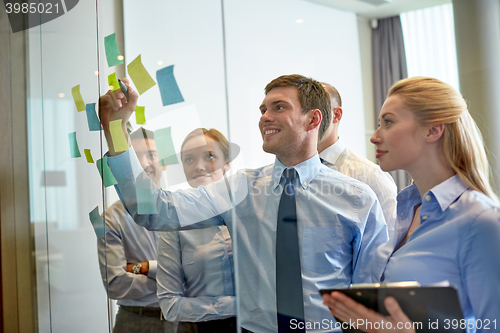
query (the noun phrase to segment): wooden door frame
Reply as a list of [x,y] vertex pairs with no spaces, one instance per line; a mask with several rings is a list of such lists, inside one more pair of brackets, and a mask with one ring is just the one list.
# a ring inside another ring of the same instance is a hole
[[27,125],[28,71],[27,31],[12,33],[7,15],[4,10],[0,10],[0,77],[3,81],[0,85],[0,218],[0,245],[1,249],[0,268],[1,324],[0,329],[4,332],[36,332],[36,270],[30,217],[28,147]]

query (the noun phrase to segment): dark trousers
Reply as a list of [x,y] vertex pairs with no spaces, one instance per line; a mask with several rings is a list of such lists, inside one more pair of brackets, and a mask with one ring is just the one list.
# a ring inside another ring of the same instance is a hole
[[179,322],[177,333],[237,333],[237,325],[235,317],[219,320],[215,320],[203,322]]
[[135,307],[130,307],[120,306],[115,321],[115,325],[113,329],[113,333],[176,333],[176,323],[172,323],[160,319],[160,314],[159,309]]

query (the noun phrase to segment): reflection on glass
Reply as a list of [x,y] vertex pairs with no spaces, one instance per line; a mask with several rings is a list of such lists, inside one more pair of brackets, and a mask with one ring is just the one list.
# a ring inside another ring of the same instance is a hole
[[[126,332],[140,332],[145,330],[153,332],[163,332],[172,324],[162,320],[157,294],[156,276],[157,266],[157,244],[158,236],[156,232],[149,231],[137,225],[125,209],[121,201],[117,201],[106,210],[103,217],[109,230],[104,237],[98,238],[98,248],[99,260],[102,278],[109,298],[118,300],[119,309],[115,321],[113,332],[117,333]],[[161,185],[162,172],[167,168],[161,165],[158,157],[153,132],[140,127],[139,129],[130,135],[132,144],[142,168],[146,174],[157,186]]]
[[[159,249],[158,294],[165,318],[170,321],[179,321],[179,332],[236,332],[236,311],[232,244],[228,229],[225,225],[217,225],[202,229],[163,233],[160,239]],[[185,175],[191,187],[205,186],[215,181],[221,180],[225,172],[229,170],[229,143],[225,136],[215,129],[198,128],[187,135],[181,146],[181,158]]]

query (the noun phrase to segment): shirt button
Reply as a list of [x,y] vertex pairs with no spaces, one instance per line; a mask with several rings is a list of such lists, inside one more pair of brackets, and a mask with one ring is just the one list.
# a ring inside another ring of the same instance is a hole
[[306,186],[308,184],[305,182],[303,182],[303,186]]
[[274,185],[275,183],[275,185],[279,183],[276,181],[275,181]]
[[427,220],[428,218],[428,216],[423,216],[422,218],[423,220]]
[[431,200],[431,196],[430,195],[426,195],[425,198],[426,201],[430,201]]

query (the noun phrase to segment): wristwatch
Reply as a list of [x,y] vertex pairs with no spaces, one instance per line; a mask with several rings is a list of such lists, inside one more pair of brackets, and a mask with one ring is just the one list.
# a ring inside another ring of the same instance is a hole
[[135,274],[140,274],[140,270],[142,266],[140,262],[135,263],[132,267],[132,272]]

